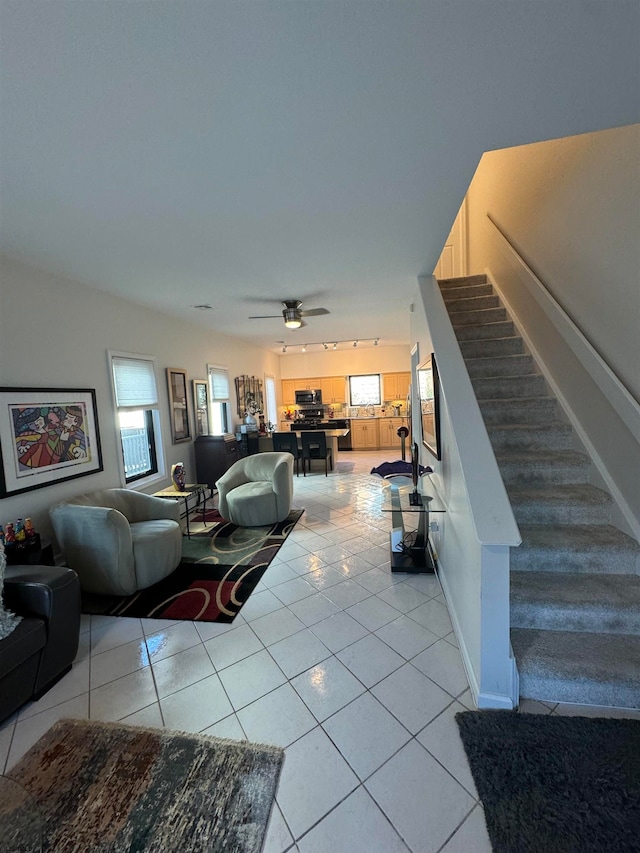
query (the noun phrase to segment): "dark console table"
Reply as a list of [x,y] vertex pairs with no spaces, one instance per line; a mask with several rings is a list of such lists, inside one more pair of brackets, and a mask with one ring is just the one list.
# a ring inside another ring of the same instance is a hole
[[37,535],[33,541],[26,541],[23,543],[16,543],[5,546],[5,552],[7,565],[37,565],[54,566],[54,558],[52,540]]
[[[434,573],[436,567],[429,540],[429,513],[444,513],[445,509],[432,497],[421,492],[420,487],[415,491],[412,479],[404,476],[395,476],[384,480],[385,502],[382,507],[382,511],[392,513],[392,524],[390,558],[392,572],[415,573]],[[412,514],[417,517],[418,526],[416,530],[407,532],[404,523],[404,513]]]
[[199,484],[207,484],[210,488],[214,488],[217,481],[239,457],[238,443],[234,434],[223,434],[221,435],[207,435],[199,436],[194,442],[194,446],[196,469],[196,477]]

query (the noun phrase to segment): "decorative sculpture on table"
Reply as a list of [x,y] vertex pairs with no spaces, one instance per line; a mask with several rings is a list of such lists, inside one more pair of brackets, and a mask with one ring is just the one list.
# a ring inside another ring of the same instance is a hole
[[186,474],[184,466],[182,462],[178,462],[172,466],[171,473],[171,478],[175,489],[181,492],[185,491],[186,478]]

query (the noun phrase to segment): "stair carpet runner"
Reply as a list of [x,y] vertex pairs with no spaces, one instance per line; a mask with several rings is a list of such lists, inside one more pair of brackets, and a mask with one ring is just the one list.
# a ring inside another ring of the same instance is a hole
[[521,698],[640,709],[640,545],[611,524],[611,495],[589,483],[590,457],[574,449],[578,442],[532,356],[526,353],[523,342],[485,275],[438,281],[473,386],[522,538],[521,546],[510,550],[510,583],[511,641],[519,673]]

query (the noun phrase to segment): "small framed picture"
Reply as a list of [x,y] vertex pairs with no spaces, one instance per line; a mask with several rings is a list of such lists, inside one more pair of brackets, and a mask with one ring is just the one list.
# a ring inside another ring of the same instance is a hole
[[195,431],[198,436],[209,434],[209,399],[208,384],[206,380],[196,379],[192,381],[193,383],[193,389],[195,420]]
[[173,368],[167,368],[167,374],[172,440],[173,444],[192,440],[189,420],[187,396],[187,379],[185,370]]

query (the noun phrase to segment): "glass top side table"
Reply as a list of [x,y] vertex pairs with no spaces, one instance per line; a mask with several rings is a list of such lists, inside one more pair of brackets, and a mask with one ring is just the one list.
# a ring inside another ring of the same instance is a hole
[[[446,512],[440,501],[428,494],[429,483],[425,475],[419,479],[417,490],[411,478],[403,476],[391,477],[383,481],[384,501],[381,508],[383,512],[390,512],[392,517],[391,548],[390,553],[391,571],[409,573],[435,573],[436,566],[429,541],[429,513],[442,514]],[[404,523],[404,513],[418,514],[418,526],[415,532],[406,533]]]

